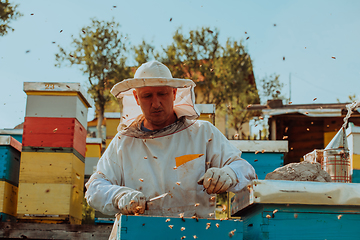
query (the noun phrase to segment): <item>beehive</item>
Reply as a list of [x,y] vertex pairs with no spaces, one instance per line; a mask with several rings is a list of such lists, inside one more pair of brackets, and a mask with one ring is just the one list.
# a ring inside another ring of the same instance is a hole
[[101,138],[87,138],[86,141],[86,148],[85,167],[85,175],[87,176],[91,175],[94,171],[94,168],[96,168],[96,166],[100,157],[101,157],[101,145],[102,143]]
[[199,112],[200,114],[199,120],[203,120],[211,122],[214,126],[215,124],[215,104],[195,104],[195,106]]
[[346,130],[348,145],[350,155],[350,159],[352,168],[352,182],[356,183],[360,183],[360,126],[356,126],[352,123],[350,121],[349,126]]
[[18,192],[18,188],[15,186],[5,181],[0,181],[0,221],[16,221],[17,205]]
[[61,222],[73,224],[81,224],[83,195],[83,188],[73,184],[53,183],[20,183],[19,188],[19,193],[17,213],[18,221],[23,222],[61,223]]
[[63,118],[31,117],[25,117],[23,139],[23,143],[22,143],[24,147],[39,147],[60,148],[58,147],[67,148],[73,148],[83,156],[85,157],[86,147],[86,142],[87,130],[74,118]]
[[21,148],[21,143],[12,137],[8,135],[0,135],[0,221],[16,221],[17,201],[18,193],[19,171]]
[[113,138],[117,133],[117,128],[120,122],[120,113],[116,112],[106,112],[104,113],[104,117],[106,120],[106,148],[110,143]]
[[24,90],[28,96],[23,134],[23,154],[21,158],[17,215],[18,221],[27,222],[62,223],[81,224],[82,210],[87,129],[87,108],[91,106],[91,102],[86,93],[79,83],[24,83]]
[[284,165],[284,155],[288,150],[288,142],[285,140],[270,141],[252,140],[230,140],[230,143],[239,149],[242,153],[241,157],[249,162],[253,166],[258,177],[258,179],[265,179],[267,173],[274,171],[275,169]]
[[26,117],[40,117],[63,118],[74,118],[78,120],[83,127],[87,127],[87,110],[93,103],[86,92],[86,90],[78,83],[60,83],[38,82],[24,82],[24,91],[27,94]]
[[10,136],[7,136],[3,135],[5,136],[0,136],[0,181],[6,181],[16,186],[18,185],[19,179],[19,169],[20,163],[21,147],[21,143],[20,143],[16,140]]
[[215,240],[222,239],[243,240],[243,222],[239,220],[199,219],[193,218],[165,217],[145,216],[130,216],[123,215],[118,216],[117,227],[117,233],[116,240],[129,239],[146,239],[150,240],[165,239],[200,239]]
[[241,217],[244,222],[244,239],[288,240],[291,239],[328,239],[332,240],[343,239],[356,239],[359,234],[359,230],[357,226],[360,219],[360,206],[358,200],[360,196],[360,192],[357,184],[347,183],[302,182],[296,181],[268,180],[255,180],[235,195],[231,207],[231,211],[233,216]]
[[17,141],[21,143],[22,141],[23,129],[0,129],[0,136],[7,135],[5,136],[10,136],[17,140]]

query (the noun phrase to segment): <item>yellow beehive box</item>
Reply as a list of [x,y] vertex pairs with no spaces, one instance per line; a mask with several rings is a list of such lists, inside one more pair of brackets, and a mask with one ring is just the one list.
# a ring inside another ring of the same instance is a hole
[[86,145],[86,149],[85,168],[85,176],[90,176],[94,171],[95,168],[96,170],[96,166],[100,157],[101,157],[101,152],[102,142],[101,138],[87,138],[86,141],[87,141]]
[[17,187],[5,181],[0,181],[0,213],[4,213],[12,216],[16,216],[17,209],[17,205],[18,189]]
[[83,186],[77,187],[72,184],[48,183],[19,183],[19,194],[17,212],[17,217],[19,221],[37,222],[56,223],[61,221],[73,224],[80,224],[82,216]]
[[20,172],[19,183],[63,183],[75,185],[77,187],[83,186],[84,180],[84,175],[85,163],[83,162],[77,157],[72,153],[65,153],[43,152],[22,152],[21,159]]
[[215,104],[195,104],[195,105],[197,109],[200,113],[200,117],[197,119],[201,120],[205,120],[210,122],[215,125]]
[[106,137],[110,137],[112,138],[118,133],[117,128],[120,122],[120,113],[118,112],[106,112],[104,113],[104,117],[106,120]]
[[352,157],[353,165],[353,169],[360,170],[360,155],[356,154],[353,154]]
[[117,128],[120,122],[120,118],[121,114],[117,112],[106,112],[104,113],[104,117],[106,120],[106,148],[107,148],[113,138],[117,133]]
[[86,141],[86,153],[85,157],[95,157],[100,158],[101,154],[101,138],[87,138]]

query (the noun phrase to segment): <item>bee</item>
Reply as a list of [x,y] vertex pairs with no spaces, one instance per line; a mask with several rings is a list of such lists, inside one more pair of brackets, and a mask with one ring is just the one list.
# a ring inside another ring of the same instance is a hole
[[200,203],[195,203],[194,207],[195,206],[196,207],[200,205]]
[[342,216],[343,215],[339,215],[336,217],[340,220]]
[[276,209],[273,211],[273,215],[274,214],[279,211]]
[[169,225],[167,226],[171,229],[173,229],[173,225]]
[[266,218],[270,219],[272,217],[270,215],[266,215]]
[[210,142],[212,141],[212,138],[211,138],[207,141]]
[[181,231],[184,231],[185,229],[185,227],[181,227]]
[[215,224],[217,228],[219,227],[219,223],[217,223]]
[[165,222],[169,222],[170,220],[171,219],[166,219]]
[[182,183],[180,182],[176,182],[177,185],[180,185]]
[[141,178],[138,180],[141,182],[145,181]]

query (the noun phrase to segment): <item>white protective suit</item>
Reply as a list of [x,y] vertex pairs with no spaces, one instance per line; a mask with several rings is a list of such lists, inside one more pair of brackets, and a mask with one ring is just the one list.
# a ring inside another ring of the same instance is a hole
[[[93,174],[87,183],[86,199],[91,206],[105,214],[116,214],[120,211],[113,203],[114,196],[123,188],[129,188],[142,192],[148,199],[164,193],[169,193],[166,197],[152,202],[145,214],[161,216],[178,216],[182,212],[186,218],[195,215],[204,218],[212,217],[215,209],[215,198],[204,191],[204,187],[196,182],[205,174],[207,169],[214,167],[222,168],[227,165],[235,172],[238,181],[228,191],[237,192],[257,177],[253,168],[247,161],[241,159],[241,152],[232,145],[228,141],[220,131],[209,122],[193,119],[199,116],[194,106],[193,81],[185,79],[162,79],[148,81],[136,77],[135,73],[135,78],[121,82],[111,90],[115,96],[124,97],[124,103],[123,116],[128,117],[119,124],[127,126],[126,128],[119,128],[119,132],[114,138],[99,161],[97,167],[97,172]],[[154,132],[144,132],[139,128],[143,118],[131,93],[133,88],[144,86],[153,86],[157,84],[167,86],[178,87],[174,108],[178,121],[162,130]],[[131,87],[127,82],[132,82]]]

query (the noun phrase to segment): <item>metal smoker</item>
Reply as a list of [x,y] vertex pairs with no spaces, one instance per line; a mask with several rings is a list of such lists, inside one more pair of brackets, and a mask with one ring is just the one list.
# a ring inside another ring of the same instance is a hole
[[350,177],[351,173],[351,167],[349,153],[348,145],[344,126],[342,127],[327,146],[324,150],[324,156],[323,169],[328,172],[331,177],[333,182],[339,182],[348,183],[352,181]]

